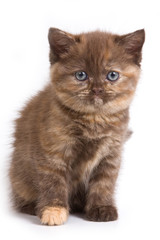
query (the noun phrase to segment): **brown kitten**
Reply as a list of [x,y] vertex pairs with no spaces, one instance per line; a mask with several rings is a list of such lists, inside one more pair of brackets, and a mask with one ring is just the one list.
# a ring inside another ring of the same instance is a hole
[[140,72],[141,51],[144,40],[144,30],[140,30],[133,33],[121,36],[99,31],[76,35],[69,34],[52,27],[49,31],[51,73],[51,83],[27,104],[16,123],[14,150],[10,170],[10,177],[15,205],[18,210],[39,216],[43,224],[54,225],[63,224],[67,219],[69,211],[84,211],[88,219],[94,221],[111,221],[116,220],[118,216],[114,200],[114,189],[120,166],[122,148],[128,134],[129,107],[135,91]]

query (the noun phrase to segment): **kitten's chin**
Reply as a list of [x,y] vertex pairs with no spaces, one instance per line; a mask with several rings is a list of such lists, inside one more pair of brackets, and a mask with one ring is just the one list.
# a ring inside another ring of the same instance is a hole
[[104,104],[103,99],[97,96],[95,96],[93,100],[93,103],[95,107],[100,107]]

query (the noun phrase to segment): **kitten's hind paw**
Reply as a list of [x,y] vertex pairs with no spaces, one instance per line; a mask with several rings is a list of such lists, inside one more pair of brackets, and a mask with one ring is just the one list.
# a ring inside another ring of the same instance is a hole
[[88,211],[87,212],[87,219],[91,221],[101,222],[112,221],[117,220],[118,216],[117,209],[113,206],[109,205],[111,206],[103,206],[92,208]]
[[43,224],[49,225],[50,226],[57,225],[61,225],[65,223],[67,221],[68,215],[69,214],[67,209],[63,207],[47,207],[43,210],[41,220],[42,225]]

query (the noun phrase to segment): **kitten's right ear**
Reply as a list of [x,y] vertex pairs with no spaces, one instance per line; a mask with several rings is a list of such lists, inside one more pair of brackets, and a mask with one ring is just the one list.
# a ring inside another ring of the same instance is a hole
[[49,29],[48,38],[50,46],[50,60],[51,64],[52,64],[60,58],[62,54],[67,53],[72,45],[74,45],[76,41],[75,40],[74,35],[67,33],[56,28],[51,28]]

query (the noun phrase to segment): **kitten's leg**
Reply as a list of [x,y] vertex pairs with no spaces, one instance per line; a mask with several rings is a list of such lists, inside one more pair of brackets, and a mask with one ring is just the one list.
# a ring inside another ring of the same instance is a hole
[[48,169],[41,170],[41,172],[39,175],[39,194],[37,208],[37,215],[40,217],[42,224],[53,225],[60,225],[67,221],[68,216],[69,212],[68,201],[68,184],[67,175],[65,170],[58,168],[60,169]]
[[33,215],[37,214],[35,213],[37,194],[36,190],[34,187],[32,183],[32,179],[30,175],[25,173],[24,170],[25,168],[26,170],[28,166],[18,167],[16,166],[20,166],[22,165],[18,162],[17,164],[17,159],[13,158],[13,159],[9,172],[9,176],[10,178],[12,191],[11,192],[11,197],[13,205],[14,208],[19,211],[25,213]]
[[27,201],[19,196],[18,194],[12,191],[12,197],[14,205],[14,208],[18,210],[19,212],[28,214],[32,215],[36,215],[35,208],[36,210],[36,201]]
[[92,221],[113,221],[117,219],[118,215],[117,210],[114,204],[114,200],[113,198],[115,183],[118,175],[119,165],[119,160],[118,162],[114,159],[112,157],[108,157],[108,158],[103,159],[98,167],[93,173],[90,179],[88,192],[86,208],[85,207],[86,214],[88,219]]

